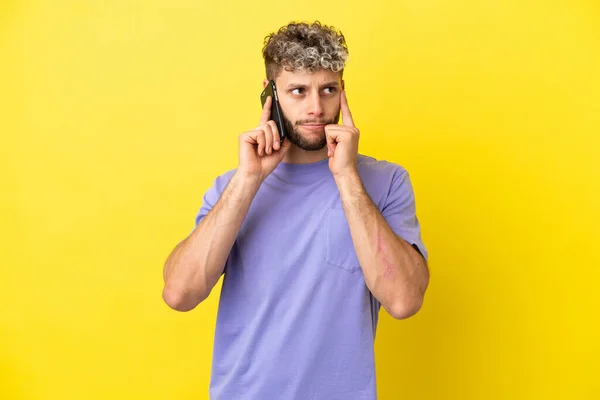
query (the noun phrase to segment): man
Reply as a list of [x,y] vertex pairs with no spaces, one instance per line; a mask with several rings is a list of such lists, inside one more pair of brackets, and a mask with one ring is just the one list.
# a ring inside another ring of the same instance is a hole
[[[408,318],[420,309],[429,279],[426,248],[422,242],[413,191],[407,171],[400,166],[358,154],[359,131],[354,124],[344,89],[343,69],[348,53],[343,35],[334,28],[317,24],[293,23],[268,36],[263,49],[267,76],[262,85],[274,78],[283,113],[286,118],[287,136],[281,144],[276,124],[270,118],[270,97],[264,106],[259,126],[239,136],[239,166],[218,177],[208,192],[196,218],[195,230],[173,250],[165,265],[163,298],[170,307],[180,311],[191,310],[206,298],[224,272],[216,327],[210,392],[211,399],[286,400],[370,400],[376,398],[374,340],[380,305],[396,319]],[[340,110],[343,124],[338,124]]]

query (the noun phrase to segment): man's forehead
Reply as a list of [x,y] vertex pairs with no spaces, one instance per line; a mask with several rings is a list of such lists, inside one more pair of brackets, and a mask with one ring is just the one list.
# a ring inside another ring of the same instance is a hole
[[283,69],[277,79],[278,83],[285,85],[289,83],[296,83],[306,85],[321,85],[326,83],[337,82],[339,83],[340,79],[340,73],[329,70],[323,69],[312,72],[312,71],[301,70],[289,71]]

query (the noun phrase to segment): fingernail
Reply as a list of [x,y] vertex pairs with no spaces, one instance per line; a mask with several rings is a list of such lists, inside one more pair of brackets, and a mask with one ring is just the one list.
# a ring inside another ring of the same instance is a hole
[[279,149],[279,143],[277,140],[274,144],[274,149],[277,150]]

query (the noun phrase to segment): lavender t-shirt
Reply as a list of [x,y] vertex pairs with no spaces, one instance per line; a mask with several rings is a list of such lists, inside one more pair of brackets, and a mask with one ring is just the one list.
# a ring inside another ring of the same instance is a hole
[[[210,391],[211,400],[372,400],[377,398],[374,356],[374,341],[380,305],[367,288],[353,244],[338,190],[326,160],[310,164],[294,164],[280,163],[262,184],[253,201],[226,263],[216,325]],[[417,247],[426,259],[428,253],[421,239],[420,227],[416,214],[414,193],[407,171],[399,165],[359,155],[358,172],[371,198],[396,234]],[[196,219],[196,226],[216,203],[235,170],[218,177],[205,195]]]

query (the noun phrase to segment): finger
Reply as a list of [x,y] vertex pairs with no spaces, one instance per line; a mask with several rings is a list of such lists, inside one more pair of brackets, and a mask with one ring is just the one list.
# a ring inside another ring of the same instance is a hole
[[337,146],[337,144],[336,143],[330,144],[332,143],[327,143],[328,153],[328,157],[330,157],[334,156],[335,150]]
[[291,147],[291,143],[290,140],[284,140],[280,142],[280,150],[283,151],[284,149],[286,150]]
[[329,124],[331,125],[326,125],[324,129],[327,142],[335,142],[335,140],[339,134],[339,130],[337,129],[336,128],[334,124]]
[[280,159],[283,159],[285,155],[291,146],[291,142],[288,140],[284,140],[280,145],[280,149],[277,154],[280,156]]
[[328,157],[329,157],[333,156],[335,149],[337,145],[337,140],[340,131],[333,128],[333,125],[329,125],[325,127],[326,140],[328,149]]
[[348,128],[335,124],[325,125],[325,132],[328,143],[329,141],[332,143],[337,143],[341,140],[341,136],[346,132]]
[[331,134],[336,133],[336,143],[343,141],[350,140],[350,141],[354,140],[354,136],[359,137],[359,132],[357,128],[343,125],[334,124],[329,126],[325,129],[328,129]]
[[276,124],[273,120],[270,120],[268,124],[271,128],[272,132],[272,141],[273,149],[275,150],[279,150],[280,146],[280,138],[277,125]]
[[264,124],[268,122],[270,118],[271,108],[271,104],[272,100],[271,96],[268,96],[263,107],[262,113],[260,119],[260,125]]
[[257,143],[257,153],[260,157],[264,155],[265,143],[265,132],[261,129],[257,134],[255,139]]
[[348,130],[353,128],[349,127],[344,126],[346,125],[331,124],[330,125],[326,125],[326,129],[325,127],[326,132],[331,132],[332,135],[335,131],[338,136],[343,133],[350,131]]
[[251,131],[246,132],[244,133],[239,136],[240,141],[254,145],[257,145],[256,138],[259,132],[260,132],[260,128],[258,128]]
[[265,134],[265,152],[270,155],[272,153],[273,133],[273,127],[272,125],[273,121],[269,121],[265,124],[264,128]]
[[355,127],[350,110],[348,104],[346,96],[346,90],[342,91],[341,100],[341,108],[343,124],[344,125],[352,127]]

